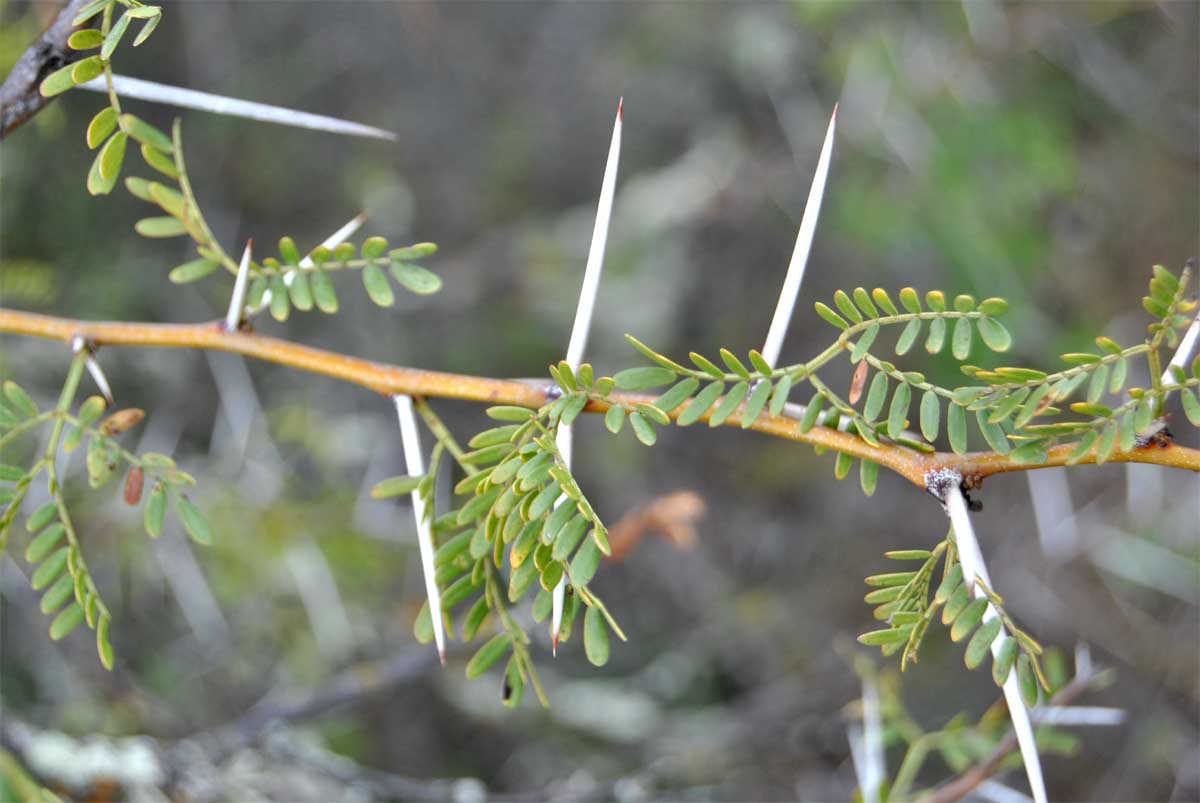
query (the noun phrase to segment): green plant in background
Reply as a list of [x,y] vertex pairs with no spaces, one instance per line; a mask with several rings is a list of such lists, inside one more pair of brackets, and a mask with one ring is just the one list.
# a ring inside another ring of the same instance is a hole
[[[937,493],[939,501],[974,490],[992,473],[1056,465],[1130,460],[1200,470],[1198,453],[1172,444],[1162,422],[1166,405],[1177,395],[1187,420],[1200,428],[1200,359],[1163,359],[1164,347],[1186,355],[1185,330],[1196,327],[1197,302],[1189,296],[1190,266],[1177,275],[1156,265],[1143,306],[1153,318],[1144,341],[1127,347],[1100,335],[1096,351],[1061,354],[1062,370],[967,364],[977,341],[996,354],[1009,350],[1013,337],[1000,319],[1009,310],[1007,301],[902,288],[894,298],[882,288],[835,292],[832,305],[817,303],[816,313],[839,332],[834,340],[808,360],[780,367],[755,349],[744,357],[721,348],[718,361],[692,351],[685,366],[627,335],[632,347],[652,363],[598,377],[589,363],[550,365],[550,382],[534,386],[447,375],[393,377],[398,370],[253,335],[248,321],[265,308],[280,322],[295,310],[339,311],[331,273],[359,270],[367,296],[380,307],[394,305],[393,281],[416,295],[438,292],[442,280],[417,262],[437,252],[430,242],[395,249],[382,237],[320,245],[303,257],[292,237],[280,239],[277,258],[233,260],[214,237],[191,190],[178,120],[170,136],[122,110],[112,84],[111,60],[131,24],[142,22],[133,46],[143,43],[161,19],[161,9],[131,0],[95,0],[75,16],[77,26],[101,15],[100,28],[73,33],[70,47],[100,52],[51,74],[41,86],[47,97],[103,75],[109,86],[109,103],[87,126],[87,146],[98,150],[86,183],[93,196],[110,193],[120,175],[130,138],[159,180],[126,177],[128,191],[165,213],[139,221],[134,229],[145,238],[191,236],[198,257],[170,271],[171,282],[187,284],[226,269],[237,281],[224,332],[179,334],[170,346],[223,348],[411,396],[436,443],[423,473],[385,479],[371,493],[379,500],[415,493],[423,502],[422,522],[432,527],[436,612],[427,601],[413,625],[418,641],[431,642],[439,627],[483,643],[465,665],[468,677],[480,676],[504,659],[503,701],[516,707],[527,684],[547,703],[531,654],[531,638],[510,607],[530,598],[532,619],[540,623],[552,615],[555,588],[566,579],[568,591],[554,641],[568,641],[581,614],[584,654],[597,667],[608,663],[611,633],[626,636],[590,585],[610,547],[605,526],[572,473],[557,437],[585,411],[604,414],[606,427],[615,435],[627,426],[647,447],[657,442],[657,427],[738,424],[836,451],[834,474],[844,479],[858,460],[860,487],[870,497],[883,465],[927,490],[948,476],[955,480]],[[213,531],[185,491],[196,482],[164,454],[130,454],[116,439],[141,419],[141,411],[123,410],[101,419],[107,404],[98,396],[73,404],[94,343],[72,332],[75,353],[56,409],[41,412],[17,383],[6,381],[0,411],[0,447],[48,426],[48,444],[30,466],[0,465],[0,551],[4,548],[28,492],[43,474],[50,501],[25,515],[26,559],[55,640],[84,622],[95,631],[101,663],[112,669],[111,616],[92,579],[56,473],[57,458],[86,442],[89,483],[100,488],[126,465],[125,501],[144,505],[144,528],[152,538],[160,534],[168,506],[197,543],[211,543]],[[1043,646],[1018,627],[984,577],[963,568],[958,531],[932,547],[889,551],[887,559],[916,562],[917,569],[871,575],[865,600],[885,627],[859,636],[860,642],[900,656],[901,670],[916,662],[929,626],[938,619],[965,648],[964,663],[974,670],[992,653],[992,677],[1003,688],[1014,673],[1027,707],[1059,689],[1042,665]],[[432,395],[496,401],[486,412],[498,424],[473,436],[463,450],[424,398]],[[929,356],[950,353],[971,384],[947,387],[889,360],[908,356],[919,344]],[[0,309],[0,331],[53,337],[79,322],[43,321]],[[167,344],[150,325],[115,324],[96,343]],[[436,479],[447,454],[462,472],[448,511],[437,516]],[[907,790],[935,734],[914,736],[893,792]],[[846,392],[835,389],[826,369],[845,355],[855,374]],[[1150,373],[1151,387],[1127,387],[1131,364],[1142,362]],[[986,443],[987,452],[968,452],[972,438]],[[935,450],[943,437],[951,452]],[[801,391],[806,405],[790,402]]]

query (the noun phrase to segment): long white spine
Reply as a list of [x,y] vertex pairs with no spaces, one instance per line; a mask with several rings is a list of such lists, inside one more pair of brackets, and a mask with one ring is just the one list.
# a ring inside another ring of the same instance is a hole
[[[614,125],[581,292],[566,355],[566,359],[572,370],[577,370],[582,362],[598,291],[614,197],[620,152],[623,117],[623,99],[619,103]],[[552,650],[556,653],[559,630],[562,622],[566,580],[565,574],[553,590],[551,625]],[[556,445],[569,468],[571,462],[572,446],[571,426],[559,426],[556,437]],[[566,500],[565,494],[556,501],[556,507]]]

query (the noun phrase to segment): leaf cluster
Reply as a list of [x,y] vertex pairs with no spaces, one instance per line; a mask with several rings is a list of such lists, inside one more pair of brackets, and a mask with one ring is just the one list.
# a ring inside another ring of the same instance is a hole
[[[109,105],[94,116],[87,129],[86,140],[89,148],[99,149],[88,175],[87,188],[92,195],[105,195],[111,192],[119,176],[130,138],[141,145],[143,157],[152,165],[169,162],[163,151],[169,153],[171,143],[162,133],[132,114],[122,114],[118,98],[111,90],[111,58],[131,25],[139,21],[142,26],[133,43],[136,48],[149,37],[161,21],[161,8],[132,0],[94,0],[81,9],[73,21],[74,26],[82,25],[102,14],[101,29],[85,28],[74,32],[68,39],[68,46],[77,51],[95,50],[99,52],[52,72],[40,85],[41,95],[51,97],[103,75],[109,83]],[[118,7],[124,7],[119,16],[113,19]]]
[[[1039,684],[1049,692],[1050,687],[1038,661],[1043,649],[1037,641],[1018,627],[1004,609],[1002,599],[976,577],[973,584],[965,581],[961,564],[957,559],[951,536],[931,550],[916,549],[886,552],[884,556],[892,560],[922,562],[915,570],[870,575],[865,581],[872,589],[863,599],[874,607],[874,619],[888,624],[885,628],[865,633],[857,638],[861,644],[879,647],[886,657],[901,651],[901,669],[917,662],[920,648],[940,609],[940,622],[949,628],[951,641],[966,642],[964,661],[968,669],[977,669],[989,655],[993,655],[992,676],[997,686],[1003,686],[1015,667],[1022,696],[1029,707],[1037,704]],[[942,569],[941,581],[934,590],[931,583],[940,562]],[[993,616],[986,616],[989,607],[995,611]]]
[[[119,435],[141,422],[144,412],[135,408],[120,409],[105,416],[106,403],[99,395],[85,399],[74,416],[67,412],[83,363],[77,358],[57,410],[40,411],[26,392],[12,380],[3,383],[4,401],[0,403],[0,447],[47,424],[52,427],[48,447],[29,467],[0,464],[0,504],[5,505],[0,520],[0,553],[7,545],[9,534],[33,481],[44,474],[48,501],[25,515],[25,529],[30,538],[23,556],[31,568],[31,587],[42,594],[40,608],[44,614],[54,615],[48,632],[54,641],[63,638],[83,622],[96,631],[97,649],[103,666],[111,670],[114,658],[109,633],[112,616],[91,575],[58,478],[56,462],[60,447],[64,454],[84,447],[89,484],[94,490],[104,487],[123,465],[127,467],[122,496],[131,507],[145,500],[143,518],[146,533],[155,538],[161,533],[169,499],[182,527],[197,541],[206,545],[213,540],[209,524],[183,490],[196,484],[194,478],[177,468],[169,456],[153,453],[134,455],[118,445]],[[148,475],[152,483],[150,493],[142,495]]]

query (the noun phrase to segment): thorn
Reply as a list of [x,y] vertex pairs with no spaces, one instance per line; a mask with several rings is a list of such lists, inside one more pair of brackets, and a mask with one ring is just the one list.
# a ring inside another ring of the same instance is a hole
[[621,96],[619,100],[617,112],[617,116],[619,120],[623,121],[623,96]]
[[225,330],[232,333],[237,331],[243,319],[242,317],[247,285],[248,270],[251,259],[252,247],[252,240],[248,240],[240,263],[234,288],[225,320]]
[[85,364],[90,374],[100,390],[103,396],[110,406],[115,402],[113,396],[110,386],[102,369],[94,356],[89,356],[86,360]]
[[[425,515],[425,501],[418,490],[414,490],[411,495],[421,561],[435,642],[441,663],[445,665],[445,639],[440,594],[435,578],[434,551],[431,520]],[[404,394],[394,394],[392,398],[397,412],[406,467],[409,475],[418,476],[425,473],[412,397]]]
[[835,136],[837,107],[835,103],[799,228],[794,248],[785,278],[761,353],[767,362],[772,365],[776,364],[790,321],[804,275],[816,229],[828,175],[832,148]]
[[554,633],[552,636],[552,656],[556,657],[557,652],[558,638],[558,634]]

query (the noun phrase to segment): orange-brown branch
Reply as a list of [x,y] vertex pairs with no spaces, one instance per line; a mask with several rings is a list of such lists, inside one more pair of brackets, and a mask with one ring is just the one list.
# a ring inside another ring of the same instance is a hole
[[[228,332],[220,322],[193,324],[90,322],[0,308],[0,332],[69,342],[78,335],[97,345],[217,350],[238,354],[359,385],[379,393],[462,399],[486,403],[537,407],[544,403],[550,380],[503,380],[408,368],[361,359],[247,331]],[[796,418],[763,414],[749,427],[754,431],[826,448],[876,462],[924,488],[926,472],[943,467],[981,478],[998,473],[1064,465],[1071,446],[1051,448],[1048,462],[1035,466],[1018,464],[996,453],[938,453],[924,454],[892,444],[871,445],[852,434],[820,426],[803,433]],[[1200,450],[1173,445],[1165,448],[1149,447],[1112,455],[1109,462],[1137,462],[1200,471]],[[652,401],[654,397],[641,394],[614,392],[610,400],[630,404]],[[606,402],[591,402],[585,410],[601,414],[611,405]],[[739,413],[729,417],[725,425],[741,426]],[[671,414],[674,419],[686,409],[685,404]]]

